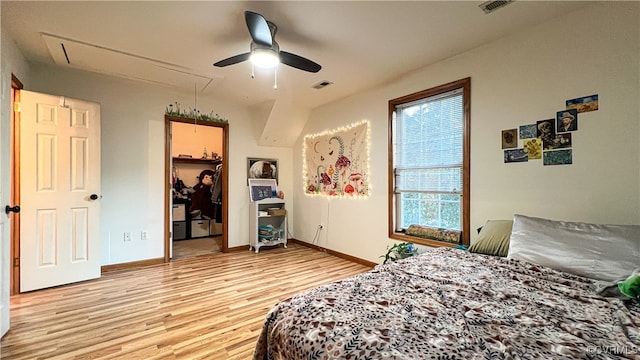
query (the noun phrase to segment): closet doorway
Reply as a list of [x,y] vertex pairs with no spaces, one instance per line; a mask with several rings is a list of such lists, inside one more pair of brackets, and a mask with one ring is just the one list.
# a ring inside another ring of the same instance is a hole
[[228,218],[228,124],[165,115],[165,178],[167,179],[165,189],[165,262],[177,259],[221,251],[228,252],[228,238],[227,234]]

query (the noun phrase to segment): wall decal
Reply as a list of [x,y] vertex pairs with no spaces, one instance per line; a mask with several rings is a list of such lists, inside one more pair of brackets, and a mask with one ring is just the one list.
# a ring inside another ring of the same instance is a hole
[[563,132],[574,131],[578,130],[578,126],[577,111],[576,109],[570,109],[568,110],[558,111],[556,116],[557,126],[556,125],[557,132]]
[[515,148],[517,147],[518,138],[517,133],[517,129],[511,129],[507,130],[502,130],[502,149]]
[[564,149],[566,150],[545,151],[543,155],[543,165],[561,165],[572,164],[572,149]]
[[567,148],[571,147],[571,133],[564,133],[560,134],[557,134],[553,141],[549,144],[549,148],[547,149],[554,149]]
[[576,109],[580,113],[585,112],[594,111],[598,110],[598,94],[587,96],[574,99],[566,100],[566,109]]
[[[521,162],[543,158],[543,165],[563,165],[572,164],[573,160],[572,146],[572,132],[578,131],[578,113],[581,113],[598,110],[598,94],[588,96],[566,100],[566,108],[556,112],[555,118],[540,120],[533,124],[521,125],[517,128],[519,137],[514,140],[512,135],[516,129],[502,130],[502,149],[518,148],[519,139],[522,140],[523,149],[504,150],[504,163]],[[522,159],[525,154],[527,159]]]
[[519,162],[524,162],[528,161],[528,155],[525,151],[524,149],[514,149],[510,150],[505,150],[504,153],[504,163]]
[[528,160],[542,159],[542,141],[538,138],[532,138],[530,139],[523,139],[523,147],[524,151],[528,154]]
[[521,125],[519,128],[520,139],[525,139],[536,138],[537,136],[537,129],[536,124],[530,124],[528,125]]
[[554,119],[548,119],[544,120],[536,121],[538,131],[537,132],[538,138],[542,139],[543,150],[552,149],[553,140],[555,139],[555,128],[554,123],[555,123]]

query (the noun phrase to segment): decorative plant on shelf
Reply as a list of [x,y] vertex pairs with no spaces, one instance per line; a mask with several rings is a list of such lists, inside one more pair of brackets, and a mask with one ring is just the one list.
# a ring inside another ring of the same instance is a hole
[[194,108],[190,108],[187,110],[181,110],[178,102],[169,105],[165,110],[165,115],[187,118],[208,121],[212,121],[222,123],[227,123],[228,120],[219,116],[218,114],[214,114],[213,111],[208,114],[200,113],[200,111]]
[[390,247],[387,247],[387,253],[381,257],[385,258],[383,264],[386,264],[388,262],[392,262],[416,255],[418,254],[416,246],[413,243],[409,242],[407,243],[397,243]]

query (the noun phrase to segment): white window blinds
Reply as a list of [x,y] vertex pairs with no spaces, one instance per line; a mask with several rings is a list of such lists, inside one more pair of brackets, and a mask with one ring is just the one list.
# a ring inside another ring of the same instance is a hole
[[463,105],[462,88],[452,91],[411,103],[407,103],[396,106],[395,120],[396,128],[394,143],[395,169],[395,192],[419,192],[450,194],[461,194],[462,188],[463,136]]

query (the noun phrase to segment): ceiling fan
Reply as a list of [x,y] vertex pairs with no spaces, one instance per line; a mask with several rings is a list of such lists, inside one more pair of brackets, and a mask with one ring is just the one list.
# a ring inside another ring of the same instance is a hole
[[321,66],[313,61],[295,54],[280,50],[279,46],[275,39],[277,28],[275,24],[267,20],[261,15],[257,13],[249,11],[245,11],[245,20],[252,39],[250,46],[250,52],[236,55],[212,64],[217,67],[224,67],[245,61],[250,59],[255,66],[261,67],[272,68],[276,66],[280,63],[305,71],[315,73],[321,69]]

